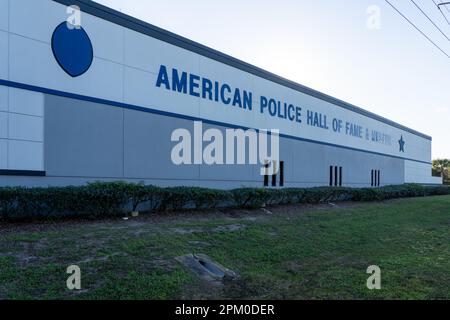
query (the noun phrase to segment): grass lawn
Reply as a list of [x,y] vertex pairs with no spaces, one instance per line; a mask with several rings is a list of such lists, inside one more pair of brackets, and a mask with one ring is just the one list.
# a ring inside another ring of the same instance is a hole
[[[252,299],[450,299],[450,196],[398,200],[368,204],[345,203],[337,206],[292,206],[268,208],[273,214],[263,210],[175,214],[143,217],[137,219],[82,222],[72,222],[0,226],[0,299],[209,299],[213,298]],[[235,281],[226,281],[221,285],[206,283],[178,262],[175,257],[190,253],[203,253],[240,275]],[[66,287],[66,268],[72,264],[79,265],[82,271],[82,291],[69,291]],[[370,291],[366,287],[366,268],[371,265],[378,265],[382,271],[382,289]]]

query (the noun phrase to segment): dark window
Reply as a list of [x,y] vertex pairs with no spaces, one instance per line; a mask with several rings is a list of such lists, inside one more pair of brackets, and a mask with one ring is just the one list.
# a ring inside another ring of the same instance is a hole
[[374,174],[373,172],[373,186],[378,187],[380,184],[380,171],[378,170],[373,170]]
[[330,166],[329,181],[329,185],[332,186],[333,186],[333,166]]
[[341,167],[339,167],[339,186],[342,186],[342,176],[343,168]]
[[264,164],[265,169],[264,180],[264,186],[267,187],[269,186],[269,178],[268,173],[269,165],[266,160],[265,166]]
[[272,176],[272,186],[275,187],[277,186],[277,176],[276,172],[277,168],[277,163],[275,162],[272,163],[273,167],[274,173]]
[[371,185],[373,188],[374,184],[374,170],[371,170]]
[[334,169],[335,173],[334,178],[335,178],[334,185],[337,186],[338,186],[338,168],[336,165]]
[[280,187],[284,187],[284,161],[280,161],[280,180],[279,185]]
[[380,169],[379,171],[378,169],[378,178],[377,185],[380,186],[381,178],[380,179],[381,173]]

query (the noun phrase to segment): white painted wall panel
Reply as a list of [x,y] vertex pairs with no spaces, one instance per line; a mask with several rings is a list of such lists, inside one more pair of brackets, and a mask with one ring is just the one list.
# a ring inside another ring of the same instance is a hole
[[132,31],[128,29],[125,29],[125,35],[124,39],[125,47],[124,63],[128,66],[150,72],[156,73],[157,71],[154,67],[155,63],[151,60],[156,51],[155,49],[157,40],[154,39],[142,34]]
[[8,144],[8,161],[9,165],[8,169],[13,170],[32,170],[41,171],[44,169],[43,162],[43,143],[37,142],[22,141],[10,140]]
[[4,138],[4,139],[8,138],[8,113],[4,112],[0,112],[0,138]]
[[9,104],[10,106],[9,111],[13,113],[17,113],[21,114],[37,116],[42,117],[44,116],[44,94],[37,92],[13,88],[10,88],[9,93]]
[[123,81],[124,66],[120,64],[115,63],[96,58],[94,58],[91,69],[82,76],[75,79],[69,79],[64,75],[64,82],[63,91],[69,91],[73,88],[75,88],[75,93],[108,100],[123,102]]
[[118,64],[101,59],[95,58],[89,71],[77,78],[73,78],[66,74],[59,66],[53,57],[53,55],[50,45],[40,42],[19,36],[11,35],[10,44],[10,58],[11,56],[10,70],[11,80],[14,81],[68,92],[121,102],[123,98],[123,66]]
[[4,31],[0,31],[0,79],[8,79],[8,33]]
[[158,109],[157,110],[198,117],[199,113],[199,98],[194,97],[166,90],[161,91],[152,84],[156,84],[157,77],[155,74],[132,68],[126,67],[125,74],[125,93],[124,98],[127,103],[139,106]]
[[[213,60],[205,57],[200,57],[200,73],[201,77],[206,78],[213,82],[218,79],[218,75],[220,75],[220,81],[229,85],[232,89],[232,94],[225,94],[232,99],[234,94],[234,88],[238,88],[242,91],[253,92],[253,85],[254,77],[249,74],[245,73],[236,74],[235,69],[224,64],[219,64]],[[212,101],[208,99],[200,99],[200,117],[226,123],[234,123],[240,119],[244,119],[248,123],[255,123],[256,110],[242,110],[238,107],[230,105],[226,105],[221,102],[216,102],[213,97]],[[253,107],[256,108],[256,103],[253,103]],[[253,101],[255,98],[255,94],[253,93]],[[201,81],[199,86],[202,86]]]
[[39,117],[17,114],[9,113],[9,138],[19,140],[26,140],[30,141],[43,142],[43,118]]
[[8,111],[8,90],[9,88],[5,86],[0,86],[0,111]]
[[0,30],[8,31],[9,16],[8,11],[9,4],[9,0],[0,0]]
[[405,183],[422,183],[426,184],[435,183],[442,183],[442,180],[436,179],[431,174],[432,168],[431,164],[426,164],[405,160]]
[[[68,19],[69,15],[66,11],[66,7],[52,1],[46,0],[14,0],[11,4],[11,32],[36,40],[42,41],[50,44],[53,32],[57,26]],[[96,47],[95,56],[123,64],[123,35],[124,29],[110,22],[93,17],[82,12],[81,15],[81,25],[87,32]]]
[[10,54],[10,80],[12,81],[30,84],[40,86],[51,86],[54,81],[52,81],[57,74],[59,67],[56,62],[52,62],[53,55],[51,50],[50,45],[23,37],[12,34],[10,36],[10,46],[9,50]]
[[434,177],[434,176],[430,178],[430,183],[433,184],[443,184],[443,180],[442,177]]
[[147,36],[128,29],[125,29],[125,64],[129,66],[137,68],[154,73],[158,73],[160,64],[180,68],[190,73],[199,74],[199,70],[200,56],[187,50],[181,48]]
[[1,139],[0,140],[0,169],[7,169],[7,140]]
[[162,41],[157,41],[157,46],[155,47],[155,51],[153,55],[153,60],[158,67],[154,69],[157,73],[161,64],[178,68],[181,68],[187,72],[197,74],[198,76],[199,72],[200,56],[187,50],[181,48],[167,43]]
[[67,20],[66,7],[49,0],[14,0],[10,2],[10,32],[47,43],[51,43],[51,37],[55,28],[62,22]]
[[124,41],[124,28],[121,27],[108,21],[98,19],[92,16],[82,13],[81,20],[81,25],[88,34],[96,50],[94,50],[94,56],[120,63],[124,63],[124,49],[123,45]]

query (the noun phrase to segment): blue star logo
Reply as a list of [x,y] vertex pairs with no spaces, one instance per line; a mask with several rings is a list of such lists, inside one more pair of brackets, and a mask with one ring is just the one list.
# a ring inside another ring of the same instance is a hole
[[403,135],[402,135],[400,140],[399,141],[399,145],[400,149],[399,151],[404,153],[405,152],[404,148],[405,144],[405,142],[403,138]]

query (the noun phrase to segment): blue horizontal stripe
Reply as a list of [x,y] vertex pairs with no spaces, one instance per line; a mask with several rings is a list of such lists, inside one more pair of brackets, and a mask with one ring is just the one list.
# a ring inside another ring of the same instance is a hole
[[[60,91],[31,85],[4,80],[0,79],[0,85],[38,92],[58,96],[101,104],[127,109],[160,115],[169,117],[195,121],[201,121],[205,123],[224,127],[247,130],[248,129],[259,131],[259,129],[206,119],[163,111],[114,101],[87,96]],[[280,134],[280,137],[286,138],[294,140],[307,142],[340,148],[350,150],[383,156],[405,160],[428,164],[432,163],[424,161],[401,157],[382,153],[365,150],[314,140],[284,134]]]
[[44,171],[24,170],[2,170],[4,169],[0,170],[0,176],[24,176],[30,177],[28,176],[38,177],[42,177],[46,176],[46,172]]

